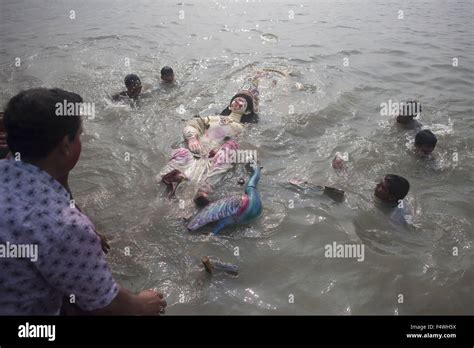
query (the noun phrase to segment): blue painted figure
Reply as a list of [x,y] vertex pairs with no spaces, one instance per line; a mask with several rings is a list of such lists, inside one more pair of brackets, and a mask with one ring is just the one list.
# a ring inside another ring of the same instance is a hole
[[245,189],[245,194],[241,196],[234,196],[221,199],[208,205],[196,214],[190,221],[187,226],[189,230],[194,231],[211,222],[218,222],[213,230],[213,234],[218,234],[225,226],[233,224],[245,224],[261,214],[262,207],[260,197],[257,188],[257,184],[260,178],[260,168],[256,162],[251,164],[251,174]]

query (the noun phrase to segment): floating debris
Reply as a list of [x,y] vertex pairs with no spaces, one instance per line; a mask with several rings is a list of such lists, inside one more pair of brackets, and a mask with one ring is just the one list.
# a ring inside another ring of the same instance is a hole
[[260,38],[265,42],[270,42],[275,43],[279,41],[278,35],[277,37],[276,35],[269,33],[265,33],[260,36]]
[[215,271],[222,271],[226,273],[235,276],[238,276],[239,266],[231,264],[226,263],[222,263],[218,261],[211,261],[209,257],[208,256],[204,256],[201,260],[203,264],[206,271],[207,272],[213,275]]

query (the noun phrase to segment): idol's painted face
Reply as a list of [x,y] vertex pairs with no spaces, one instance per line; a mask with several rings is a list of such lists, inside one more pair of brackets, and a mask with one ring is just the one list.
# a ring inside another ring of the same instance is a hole
[[245,98],[241,97],[236,97],[231,103],[229,107],[229,109],[233,112],[241,113],[244,114],[247,108],[247,102]]

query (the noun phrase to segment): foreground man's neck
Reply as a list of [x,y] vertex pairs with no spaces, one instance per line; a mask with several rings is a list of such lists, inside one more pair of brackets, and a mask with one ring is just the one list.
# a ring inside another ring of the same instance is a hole
[[49,174],[49,175],[55,179],[71,194],[69,186],[68,179],[69,172],[65,170],[52,161],[48,159],[40,160],[24,160],[24,162],[34,165],[38,167]]

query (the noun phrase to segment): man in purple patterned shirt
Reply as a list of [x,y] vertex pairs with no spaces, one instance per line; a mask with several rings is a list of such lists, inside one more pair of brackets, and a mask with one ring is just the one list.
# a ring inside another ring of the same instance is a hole
[[164,313],[166,305],[162,295],[152,290],[147,290],[135,295],[120,287],[114,280],[102,249],[101,242],[91,221],[74,205],[68,184],[68,175],[78,161],[81,151],[82,120],[79,115],[58,115],[57,105],[67,103],[81,104],[83,100],[79,95],[59,89],[36,88],[20,92],[8,102],[5,112],[4,121],[7,134],[7,142],[13,158],[0,160],[0,315],[59,315],[64,297],[85,313],[96,314],[155,315]]

